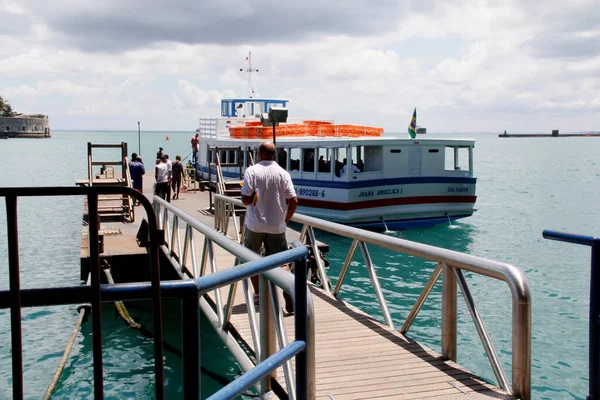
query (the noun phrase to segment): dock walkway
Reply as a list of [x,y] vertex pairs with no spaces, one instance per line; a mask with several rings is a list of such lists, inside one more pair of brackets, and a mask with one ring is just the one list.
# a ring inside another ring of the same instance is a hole
[[[515,398],[453,362],[445,360],[437,353],[410,339],[343,301],[335,298],[313,285],[309,285],[314,303],[316,335],[316,391],[318,399],[374,399],[378,398],[401,399],[502,399]],[[213,216],[204,210],[208,208],[208,192],[182,192],[179,200],[173,200],[172,204],[209,226],[214,226]],[[252,349],[249,319],[241,285],[237,290],[231,320],[234,333]],[[100,229],[121,229],[124,233],[116,242],[105,242],[105,247],[122,246],[129,242],[135,243],[135,236],[131,237],[143,216],[143,211],[139,211],[134,224],[113,222],[104,224]],[[216,264],[220,271],[234,266],[234,257],[223,249],[215,247]],[[150,167],[144,180],[144,194],[151,200],[153,177]],[[294,335],[294,318],[284,317],[288,339],[292,342]],[[196,254],[202,255],[203,239],[197,232],[195,238]],[[279,368],[277,376],[279,384],[285,388],[283,369]],[[227,290],[221,290],[222,303],[227,301]],[[288,238],[295,238],[299,235],[290,230]],[[124,224],[130,227],[122,229]]]

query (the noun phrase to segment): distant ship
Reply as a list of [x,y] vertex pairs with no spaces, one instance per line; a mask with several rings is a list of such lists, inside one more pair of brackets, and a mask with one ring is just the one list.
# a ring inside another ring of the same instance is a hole
[[425,127],[421,127],[417,126],[416,129],[416,134],[426,134],[427,132],[427,131]]

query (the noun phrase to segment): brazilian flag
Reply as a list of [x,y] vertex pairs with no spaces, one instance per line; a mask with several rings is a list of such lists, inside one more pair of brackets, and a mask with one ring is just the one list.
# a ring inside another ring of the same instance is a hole
[[415,107],[411,121],[408,128],[408,132],[412,139],[413,137],[413,140],[416,136],[416,120],[417,118],[416,107]]

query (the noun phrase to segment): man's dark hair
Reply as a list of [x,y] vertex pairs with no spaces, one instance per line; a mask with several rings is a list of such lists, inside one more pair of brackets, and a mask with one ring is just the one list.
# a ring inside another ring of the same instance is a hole
[[137,153],[132,153],[131,159],[135,161],[136,160],[138,156]]

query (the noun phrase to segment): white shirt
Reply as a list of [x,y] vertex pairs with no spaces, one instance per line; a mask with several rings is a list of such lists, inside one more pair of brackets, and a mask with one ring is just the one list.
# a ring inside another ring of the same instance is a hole
[[166,163],[169,173],[172,173],[172,163],[168,158]]
[[236,113],[237,117],[241,119],[242,117],[243,119],[244,111],[242,107],[241,107],[236,109]]
[[156,169],[158,170],[157,183],[161,183],[168,182],[169,172],[167,164],[160,162],[162,163],[156,165]]
[[246,169],[244,176],[244,184],[242,188],[242,195],[247,196],[251,196],[254,192],[259,196],[255,206],[249,205],[247,209],[246,222],[246,226],[252,231],[258,233],[284,233],[286,229],[285,216],[287,209],[286,200],[297,196],[289,173],[279,166],[275,161],[269,160],[264,160]]
[[[356,165],[352,164],[352,173],[359,173],[361,172],[359,168]],[[342,174],[345,174],[346,172],[346,166],[345,164],[341,171]]]

